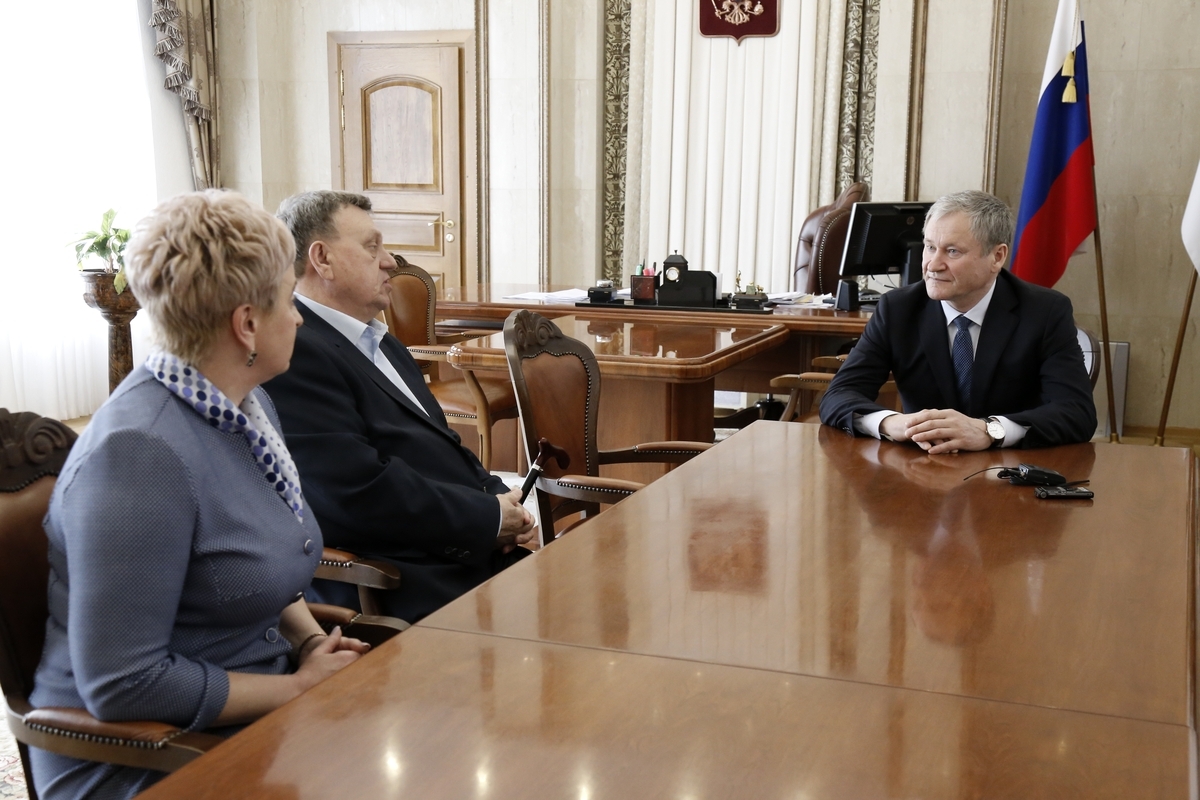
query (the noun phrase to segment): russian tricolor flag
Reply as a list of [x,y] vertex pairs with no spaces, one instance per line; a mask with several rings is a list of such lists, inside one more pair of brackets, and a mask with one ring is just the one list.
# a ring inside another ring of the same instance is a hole
[[1011,268],[1018,277],[1049,288],[1061,278],[1070,256],[1096,227],[1097,218],[1094,182],[1094,157],[1091,133],[1084,31],[1077,0],[1060,0],[1043,78],[1017,222]]

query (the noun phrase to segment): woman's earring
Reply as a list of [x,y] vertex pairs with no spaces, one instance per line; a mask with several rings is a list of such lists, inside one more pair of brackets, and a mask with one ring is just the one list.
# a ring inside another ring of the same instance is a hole
[[257,356],[257,352],[252,350],[249,355],[246,365],[248,367],[252,367],[256,360]]

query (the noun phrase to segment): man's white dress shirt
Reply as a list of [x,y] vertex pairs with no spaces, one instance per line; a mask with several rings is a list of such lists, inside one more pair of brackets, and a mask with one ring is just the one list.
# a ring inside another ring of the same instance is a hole
[[377,319],[373,319],[368,323],[364,323],[340,311],[327,306],[297,293],[293,296],[342,334],[361,352],[378,367],[389,380],[398,388],[422,411],[428,416],[428,412],[391,363],[381,351],[380,345],[388,327]]

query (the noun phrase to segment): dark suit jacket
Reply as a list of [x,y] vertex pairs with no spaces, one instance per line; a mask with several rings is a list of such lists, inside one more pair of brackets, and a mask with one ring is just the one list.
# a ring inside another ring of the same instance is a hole
[[[492,576],[492,556],[500,523],[500,507],[494,495],[508,491],[503,481],[488,473],[447,424],[446,419],[407,349],[389,333],[380,348],[430,414],[423,413],[351,342],[302,303],[296,303],[305,323],[298,331],[290,369],[264,385],[279,412],[286,441],[300,472],[303,493],[319,522],[326,545],[396,562],[402,572],[402,587],[385,601],[388,613],[414,622]],[[328,584],[317,591],[322,599],[357,605],[351,596],[333,595]]]
[[944,312],[940,302],[929,299],[923,282],[884,294],[857,345],[833,380],[819,407],[823,423],[854,433],[853,416],[883,410],[874,400],[890,371],[895,377],[905,413],[938,408],[955,408],[973,417],[1002,416],[1030,428],[1020,446],[1037,447],[1089,441],[1096,429],[1096,414],[1089,380],[1077,340],[1070,300],[1060,293],[1029,284],[1002,269],[980,333],[974,365],[970,408],[960,408]]

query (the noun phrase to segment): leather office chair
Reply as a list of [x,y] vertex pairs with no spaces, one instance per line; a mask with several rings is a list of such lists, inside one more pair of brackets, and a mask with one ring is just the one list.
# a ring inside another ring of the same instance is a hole
[[[431,379],[427,385],[447,417],[475,421],[479,439],[481,464],[490,471],[492,455],[492,426],[497,420],[517,418],[517,406],[511,383],[507,378],[477,377],[472,370],[462,370],[463,381]],[[389,280],[393,288],[391,304],[385,311],[385,320],[390,332],[405,345],[449,344],[492,332],[465,332],[441,338],[435,333],[436,291],[432,278],[426,271],[408,262],[401,256],[393,254],[397,264]],[[432,365],[427,362],[421,364],[423,371],[428,373]]]
[[793,290],[818,294],[831,294],[836,292],[841,262],[848,230],[850,212],[853,203],[870,201],[870,189],[868,183],[856,182],[845,189],[832,204],[817,208],[804,220],[797,244],[793,270]]
[[[28,757],[28,746],[79,759],[171,772],[225,740],[222,736],[188,731],[153,721],[103,722],[79,708],[33,708],[28,699],[33,690],[35,672],[41,658],[48,613],[48,546],[42,523],[58,475],[77,436],[62,423],[30,413],[13,414],[0,407],[0,686],[4,695],[9,727],[17,741],[30,799],[36,800]],[[362,615],[347,609],[311,605],[315,618],[328,628],[340,623],[349,635],[377,645],[409,625],[398,620]],[[345,578],[369,569],[368,562],[356,562],[356,567],[340,568]]]
[[[870,201],[869,184],[858,182],[852,184],[831,204],[817,208],[805,219],[798,237],[793,269],[793,291],[817,294],[835,294],[848,230],[850,211],[854,203]],[[778,419],[789,421],[797,414],[797,401],[824,391],[829,376],[822,378],[820,373],[803,373],[799,375],[785,375],[772,380],[771,388],[790,390],[791,396],[780,417],[775,415],[778,406],[770,395],[757,406],[739,410],[729,415],[716,417],[713,424],[717,427],[743,428],[760,419]]]
[[597,444],[597,421],[601,381],[599,368],[593,351],[577,340],[566,335],[551,321],[527,309],[511,313],[504,324],[504,341],[510,373],[520,411],[520,423],[530,464],[537,454],[539,438],[545,438],[568,453],[570,475],[551,459],[535,485],[544,544],[553,538],[554,522],[576,512],[586,517],[599,512],[599,505],[616,503],[643,487],[638,482],[600,477],[600,465],[623,463],[683,463],[713,446],[709,443],[672,441],[641,444],[622,450],[600,451]]

